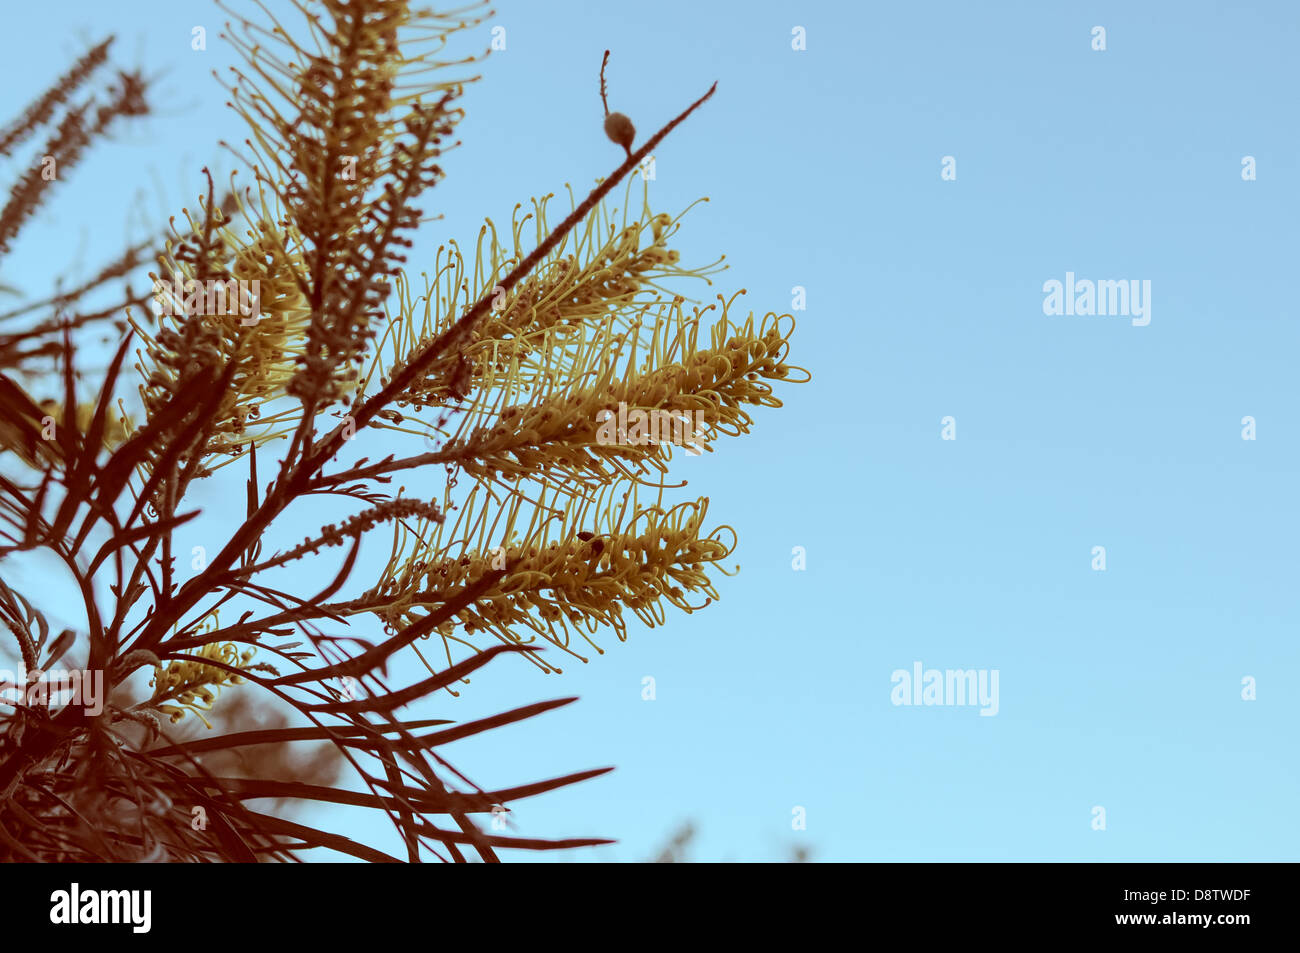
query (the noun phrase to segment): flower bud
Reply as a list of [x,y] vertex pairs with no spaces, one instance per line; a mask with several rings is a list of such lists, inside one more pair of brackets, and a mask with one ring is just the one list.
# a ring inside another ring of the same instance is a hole
[[620,145],[630,153],[630,147],[635,137],[635,129],[631,120],[622,113],[615,112],[607,114],[604,124],[604,128],[608,137],[614,142]]

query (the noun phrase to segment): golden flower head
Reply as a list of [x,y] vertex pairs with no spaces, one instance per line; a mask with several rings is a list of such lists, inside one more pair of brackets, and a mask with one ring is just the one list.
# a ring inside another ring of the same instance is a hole
[[[721,564],[735,549],[735,532],[726,525],[705,533],[708,498],[673,505],[637,505],[634,492],[605,493],[562,510],[544,501],[533,510],[527,531],[519,536],[512,531],[527,506],[515,501],[495,538],[485,535],[489,511],[472,491],[455,526],[439,525],[425,544],[364,600],[365,611],[375,612],[396,629],[438,609],[447,593],[456,592],[496,567],[509,569],[499,583],[437,630],[448,646],[482,634],[508,643],[528,643],[538,636],[585,662],[570,642],[577,632],[598,653],[604,653],[591,638],[601,626],[611,626],[620,640],[626,640],[625,608],[651,628],[665,622],[664,603],[689,613],[719,597],[706,570],[726,571]],[[531,654],[529,660],[548,670],[561,670]]]
[[[166,667],[158,666],[150,683],[155,688],[150,704],[169,717],[173,723],[181,721],[187,710],[193,712],[210,729],[211,725],[203,715],[203,711],[210,711],[223,686],[239,684],[244,680],[226,669],[199,661],[186,659],[171,661]],[[195,653],[199,658],[216,661],[237,669],[248,668],[257,649],[249,647],[241,652],[237,644],[212,642],[202,646]]]
[[[286,394],[311,311],[300,284],[304,269],[301,238],[292,227],[278,222],[263,196],[261,208],[255,211],[241,205],[241,215],[252,224],[241,234],[214,209],[215,231],[208,269],[212,277],[200,282],[190,241],[172,246],[163,260],[164,278],[154,277],[161,289],[157,297],[163,311],[156,336],[135,319],[131,322],[144,341],[150,367],[136,366],[147,377],[141,393],[150,416],[187,385],[202,368],[222,370],[232,361],[236,364],[232,386],[218,414],[216,430],[203,450],[204,455],[237,453],[251,441],[260,443],[283,434],[291,425],[292,408],[269,414],[262,408]],[[203,229],[203,222],[193,215],[188,219],[192,233]],[[246,432],[253,421],[261,428],[255,435]]]

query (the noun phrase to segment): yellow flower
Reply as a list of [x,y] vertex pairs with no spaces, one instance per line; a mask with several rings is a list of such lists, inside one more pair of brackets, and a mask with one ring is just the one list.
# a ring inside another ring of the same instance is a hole
[[[149,416],[156,413],[171,397],[189,385],[196,371],[205,365],[220,370],[235,361],[234,381],[219,411],[216,429],[201,453],[206,457],[216,454],[237,454],[251,442],[262,443],[290,431],[296,423],[296,402],[272,412],[262,409],[284,395],[296,368],[310,316],[310,306],[298,283],[306,272],[301,238],[291,227],[279,225],[264,199],[260,212],[241,211],[254,224],[241,236],[216,213],[214,258],[223,270],[213,282],[234,281],[254,297],[259,313],[246,315],[230,304],[220,313],[188,315],[174,293],[164,293],[165,312],[156,336],[134,318],[131,323],[144,342],[150,367],[136,366],[147,379],[141,392]],[[155,278],[168,288],[194,278],[195,271],[183,242],[164,259],[165,278]],[[191,218],[190,229],[202,232],[203,223]],[[247,432],[253,423],[259,428],[253,435]]]
[[[0,420],[0,450],[11,450],[30,466],[37,467],[56,460],[61,456],[61,448],[56,439],[57,429],[64,424],[63,405],[58,400],[48,399],[33,404],[19,386],[9,382],[15,393],[15,406],[9,420]],[[102,441],[103,448],[111,450],[126,440],[131,430],[131,420],[124,412],[119,415],[108,412],[105,417]],[[78,403],[75,414],[77,430],[83,435],[87,433],[93,420],[97,403]],[[19,403],[28,408],[24,413]]]
[[478,386],[486,374],[510,372],[520,384],[547,374],[546,354],[588,325],[634,313],[663,296],[661,282],[689,277],[704,280],[721,269],[720,261],[693,270],[681,267],[679,253],[666,247],[676,221],[668,214],[652,214],[644,199],[639,217],[631,223],[600,205],[538,265],[530,276],[510,292],[493,293],[499,281],[531,251],[527,225],[533,219],[538,243],[547,236],[550,195],[533,202],[533,211],[521,218],[516,205],[508,247],[490,220],[480,231],[473,266],[468,268],[457,243],[439,249],[434,276],[419,299],[413,299],[409,282],[397,279],[400,301],[396,332],[391,335],[391,374],[449,327],[481,297],[492,298],[492,308],[461,352],[437,359],[398,403],[420,406],[440,404],[455,395],[456,365],[464,355],[470,370],[458,383],[462,394]]
[[[445,642],[457,641],[456,628],[471,637],[483,632],[508,644],[533,642],[530,631],[582,661],[587,660],[570,645],[575,631],[600,654],[604,652],[590,638],[600,626],[611,626],[620,640],[626,640],[626,608],[651,627],[664,623],[664,602],[689,613],[720,597],[705,569],[727,570],[720,565],[735,549],[735,533],[726,525],[704,533],[707,497],[666,508],[660,503],[639,507],[632,491],[616,497],[611,491],[559,511],[545,499],[533,511],[528,530],[520,539],[511,531],[525,507],[517,500],[503,520],[505,540],[483,535],[501,517],[472,491],[456,524],[444,532],[445,522],[432,531],[430,541],[352,610],[376,612],[393,628],[405,626],[438,609],[444,600],[495,568],[509,568],[507,575],[494,587],[438,629]],[[547,670],[561,670],[530,653],[530,660]]]
[[[242,683],[243,678],[219,667],[189,660],[174,660],[165,668],[158,666],[150,684],[155,688],[150,704],[169,717],[173,723],[181,721],[187,710],[192,711],[210,729],[210,724],[201,712],[211,710],[222,686]],[[213,642],[200,647],[195,653],[201,658],[217,661],[238,669],[247,668],[256,652],[256,648],[248,648],[241,652],[236,644]],[[173,701],[178,704],[166,704]]]

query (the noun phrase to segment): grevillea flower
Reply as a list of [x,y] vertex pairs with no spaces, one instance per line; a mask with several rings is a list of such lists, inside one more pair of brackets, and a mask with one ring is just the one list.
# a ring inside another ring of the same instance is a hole
[[[279,225],[265,199],[255,215],[242,208],[242,216],[252,224],[241,234],[214,208],[214,243],[209,252],[213,283],[235,282],[238,288],[256,291],[257,315],[246,315],[232,300],[218,313],[186,314],[186,302],[169,289],[199,277],[191,256],[173,247],[164,261],[164,276],[160,281],[165,314],[159,317],[161,329],[154,335],[134,317],[131,323],[144,342],[146,362],[136,366],[147,378],[141,392],[149,417],[156,413],[172,396],[191,383],[200,369],[222,370],[230,362],[236,363],[232,385],[218,412],[218,422],[201,451],[203,456],[238,453],[251,442],[261,443],[285,434],[296,419],[293,409],[273,405],[284,396],[294,374],[311,311],[300,284],[303,265],[301,237],[291,227]],[[191,231],[200,231],[204,224],[191,217]]]
[[[437,454],[437,462],[456,463],[478,478],[512,480],[529,474],[601,484],[653,468],[663,473],[671,456],[669,440],[641,443],[604,440],[602,422],[621,409],[687,414],[704,449],[721,434],[736,436],[750,431],[753,421],[745,407],[782,405],[772,392],[772,383],[806,381],[806,372],[785,362],[794,319],[770,313],[759,324],[752,315],[742,322],[733,322],[728,315],[732,302],[720,301],[722,313],[710,330],[704,322],[710,308],[686,313],[680,298],[654,314],[644,335],[614,332],[612,322],[569,337],[567,344],[582,343],[578,358],[561,373],[528,389],[518,388],[497,371],[485,374],[481,385],[497,399],[474,404],[463,413],[458,429]],[[702,329],[709,332],[708,346],[699,341]]]
[[[509,293],[496,290],[499,279],[527,253],[529,220],[545,236],[548,199],[534,203],[531,215],[515,214],[506,244],[490,221],[481,232],[472,269],[454,244],[440,250],[438,268],[417,300],[406,282],[399,282],[399,301],[371,373],[389,381],[408,360],[453,325],[472,301],[495,295],[492,307],[463,348],[434,362],[398,399],[410,411],[380,419],[373,426],[443,440],[423,460],[447,466],[453,475],[440,503],[442,520],[395,527],[392,561],[379,584],[359,600],[330,608],[343,615],[373,611],[394,631],[440,610],[447,598],[495,570],[505,570],[504,578],[437,628],[450,661],[455,644],[481,650],[484,640],[526,644],[540,638],[585,662],[572,637],[576,633],[599,653],[594,637],[603,625],[625,639],[627,609],[649,626],[662,625],[667,605],[689,612],[719,596],[709,575],[732,553],[736,539],[729,527],[705,528],[708,498],[671,504],[661,482],[672,457],[667,441],[608,440],[601,423],[620,411],[690,416],[695,446],[751,431],[753,406],[780,407],[773,385],[808,380],[807,372],[787,363],[793,316],[735,317],[738,294],[701,308],[673,289],[687,279],[709,281],[722,262],[691,270],[668,245],[681,219],[653,213],[644,199],[633,220],[598,205],[529,278]],[[461,475],[474,478],[474,488],[461,500],[452,489]],[[636,502],[643,487],[655,488],[652,505]],[[549,671],[559,667],[532,653],[529,660]],[[436,422],[421,418],[427,407],[441,415]]]
[[[470,305],[484,296],[493,297],[492,313],[478,326],[467,346],[434,362],[398,401],[403,405],[436,406],[483,383],[483,376],[507,374],[519,386],[542,381],[559,370],[552,362],[556,350],[585,327],[623,319],[673,296],[663,291],[662,283],[685,278],[704,279],[720,270],[722,259],[694,270],[681,267],[679,253],[667,247],[682,218],[652,213],[644,198],[639,216],[631,221],[598,205],[573,234],[549,253],[530,278],[508,293],[493,293],[498,281],[530,251],[527,233],[535,231],[538,242],[548,233],[548,207],[554,195],[533,201],[532,212],[521,217],[516,205],[508,246],[490,219],[480,231],[472,268],[468,267],[455,241],[439,249],[434,275],[419,300],[413,299],[409,282],[399,281],[400,316],[384,340],[389,356],[388,375],[400,369],[410,357],[452,325]],[[467,365],[464,373],[455,373],[460,363]]]
[[[12,451],[28,465],[34,467],[47,464],[59,458],[62,449],[53,437],[64,423],[64,412],[62,404],[58,400],[48,399],[35,403],[15,383],[7,382],[13,396],[9,419],[0,419],[0,450]],[[129,416],[123,411],[117,415],[106,413],[103,427],[102,446],[109,451],[121,444],[128,436],[132,425]],[[96,409],[95,403],[83,402],[77,404],[75,415],[77,429],[82,435],[89,432]]]
[[[191,660],[173,660],[166,667],[158,666],[150,683],[155,689],[148,706],[168,716],[173,723],[181,721],[187,711],[193,712],[207,727],[212,728],[202,712],[210,711],[223,686],[240,684],[244,679],[220,667]],[[214,642],[202,646],[195,652],[200,658],[216,661],[238,669],[248,668],[256,651],[255,647],[241,651],[235,644]]]
[[[508,569],[499,583],[440,627],[439,633],[449,649],[453,641],[473,646],[480,633],[506,643],[531,643],[538,636],[584,662],[570,641],[574,632],[603,654],[592,638],[602,625],[612,628],[620,640],[626,640],[625,608],[651,628],[665,622],[665,603],[689,613],[719,597],[707,570],[727,571],[721,564],[735,550],[735,532],[726,525],[704,532],[708,498],[665,507],[661,502],[638,506],[635,492],[599,494],[591,503],[557,509],[555,495],[533,508],[517,499],[503,521],[476,487],[467,500],[456,523],[420,528],[421,538],[428,541],[348,612],[374,611],[395,629],[441,607],[446,597],[496,568]],[[561,670],[532,654],[529,658],[545,670]],[[513,531],[526,517],[530,521],[522,533]]]

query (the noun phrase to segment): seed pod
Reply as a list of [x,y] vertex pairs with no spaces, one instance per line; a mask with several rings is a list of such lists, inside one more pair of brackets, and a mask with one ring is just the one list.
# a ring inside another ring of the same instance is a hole
[[635,137],[635,129],[632,122],[626,115],[616,112],[608,114],[605,119],[604,128],[607,135],[612,141],[620,145],[630,154],[630,147]]

